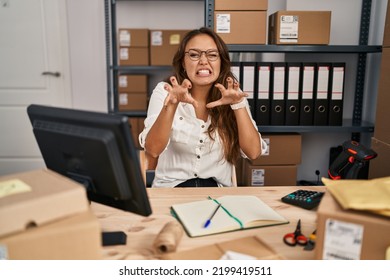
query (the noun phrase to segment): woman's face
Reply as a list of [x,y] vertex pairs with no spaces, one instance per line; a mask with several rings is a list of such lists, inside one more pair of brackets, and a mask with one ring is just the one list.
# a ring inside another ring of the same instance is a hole
[[209,36],[205,34],[201,34],[196,36],[189,40],[186,46],[185,52],[186,52],[184,59],[183,66],[193,86],[204,86],[213,84],[217,79],[220,73],[221,61],[218,51],[217,47],[213,39]]

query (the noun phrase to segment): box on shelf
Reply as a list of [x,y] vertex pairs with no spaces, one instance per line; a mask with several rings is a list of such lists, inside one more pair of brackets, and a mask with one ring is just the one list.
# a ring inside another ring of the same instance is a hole
[[144,127],[144,122],[145,118],[129,118],[129,124],[131,128],[131,131],[133,138],[134,143],[138,149],[142,149],[142,147],[140,146],[138,137],[141,132],[143,131]]
[[255,11],[266,11],[268,8],[268,0],[239,0],[241,1],[233,0],[215,0],[214,10],[218,11],[221,10],[234,10],[238,11],[238,10],[242,11],[246,10]]
[[268,148],[267,152],[261,155],[258,159],[254,160],[250,160],[251,165],[292,165],[301,163],[301,134],[291,133],[293,134],[262,134],[262,138],[268,143]]
[[148,66],[149,64],[149,48],[147,47],[120,47],[119,49],[119,53],[118,57],[119,61],[119,65],[124,66]]
[[246,158],[243,162],[243,174],[242,182],[244,186],[295,186],[297,179],[297,165],[252,165]]
[[223,39],[226,44],[266,44],[266,23],[267,11],[214,11],[214,31]]
[[390,153],[390,143],[387,143],[377,139],[373,136],[371,139],[371,147],[378,155],[376,158],[372,159],[369,163],[369,177],[370,179],[390,176],[390,170],[388,166],[389,165]]
[[118,88],[120,92],[147,92],[147,75],[125,75],[123,74],[118,76]]
[[172,61],[175,54],[183,38],[190,30],[150,30],[150,65],[157,66],[172,65]]
[[120,28],[118,31],[118,43],[119,47],[149,47],[149,30],[147,29],[138,29]]
[[303,44],[326,45],[329,44],[330,38],[331,16],[331,11],[279,11],[269,16],[269,22],[268,26],[269,30],[268,35],[268,44],[296,44],[298,45]]
[[147,109],[148,97],[146,92],[133,92],[129,93],[121,92],[119,94],[119,111],[128,111],[133,110],[146,111]]
[[375,128],[374,133],[374,137],[386,143],[390,143],[390,131],[388,122],[390,115],[389,111],[390,97],[389,91],[390,85],[389,74],[390,76],[390,48],[382,48],[382,54],[380,70],[380,75],[378,87],[378,91],[376,111]]
[[315,251],[316,259],[350,259],[373,260],[384,260],[386,255],[386,251],[390,244],[390,222],[388,217],[381,216],[362,211],[344,210],[328,191],[323,197],[317,211],[317,231]]
[[101,238],[100,225],[96,218],[90,211],[86,192],[83,186],[61,175],[49,170],[44,169],[9,175],[0,178],[0,257],[6,259],[101,259]]

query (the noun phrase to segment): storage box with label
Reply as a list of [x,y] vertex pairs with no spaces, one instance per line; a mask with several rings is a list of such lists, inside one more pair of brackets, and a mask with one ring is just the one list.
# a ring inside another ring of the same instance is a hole
[[243,162],[243,175],[242,182],[244,186],[295,186],[297,178],[297,165],[252,165],[249,160],[245,159]]
[[138,111],[144,111],[147,109],[148,97],[146,92],[129,92],[131,93],[124,92],[120,92],[119,95],[119,111],[129,111],[133,110]]
[[269,16],[269,21],[268,26],[269,30],[268,35],[268,44],[306,44],[325,45],[329,44],[330,38],[331,16],[331,11],[279,11]]
[[120,28],[118,31],[118,38],[119,54],[118,52],[119,65],[126,66],[133,66],[137,65],[141,66],[145,66],[149,65],[149,29],[136,29]]
[[267,11],[227,11],[214,11],[214,31],[223,39],[226,44],[266,44],[266,25]]
[[120,74],[118,78],[118,88],[120,92],[147,92],[147,84],[148,80],[147,79],[147,75],[132,75]]
[[0,256],[4,259],[101,259],[101,235],[100,226],[96,218],[90,211],[85,189],[79,184],[52,171],[43,169],[29,172],[9,175],[0,178]]
[[301,163],[301,135],[295,133],[293,134],[262,134],[262,138],[268,143],[267,151],[258,158],[254,160],[250,160],[251,165],[292,165]]
[[266,11],[268,8],[268,0],[219,0],[215,0],[215,5],[214,10],[218,11],[221,10],[229,10],[238,11],[238,10],[242,11],[246,10],[253,11]]
[[386,257],[386,251],[390,246],[390,221],[389,217],[372,214],[364,211],[348,210],[343,210],[331,193],[327,192],[323,197],[317,211],[317,220],[318,222],[315,252],[316,259],[333,259],[376,260],[384,260]]
[[150,30],[150,64],[154,66],[172,65],[172,61],[174,56],[177,51],[182,39],[189,30]]

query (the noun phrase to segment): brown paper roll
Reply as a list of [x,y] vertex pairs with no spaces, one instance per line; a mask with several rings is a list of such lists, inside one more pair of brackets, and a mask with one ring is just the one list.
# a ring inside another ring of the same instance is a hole
[[156,252],[160,253],[164,253],[173,252],[175,251],[183,235],[183,229],[179,222],[175,221],[170,221],[164,226],[157,236],[154,241],[153,246]]

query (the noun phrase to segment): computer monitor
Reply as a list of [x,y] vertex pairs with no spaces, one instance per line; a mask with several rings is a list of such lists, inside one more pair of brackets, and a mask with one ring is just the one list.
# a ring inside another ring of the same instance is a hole
[[150,215],[152,211],[150,205],[141,171],[138,152],[134,144],[130,129],[130,125],[127,116],[79,110],[54,107],[32,104],[26,109],[33,128],[34,134],[47,168],[72,179],[84,185],[86,189],[89,200],[144,216]]

